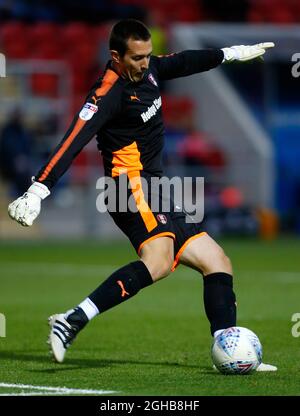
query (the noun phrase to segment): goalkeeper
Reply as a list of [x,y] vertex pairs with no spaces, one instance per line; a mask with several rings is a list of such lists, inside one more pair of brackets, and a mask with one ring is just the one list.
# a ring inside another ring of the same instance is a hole
[[[50,329],[49,342],[54,358],[57,362],[63,362],[66,351],[75,338],[90,320],[134,296],[142,289],[167,276],[180,264],[196,269],[202,274],[204,282],[204,304],[212,336],[216,336],[222,329],[236,325],[236,300],[234,292],[231,262],[222,249],[197,223],[187,221],[187,214],[174,205],[170,211],[153,212],[147,201],[151,200],[151,178],[162,176],[161,158],[164,132],[161,108],[160,82],[209,70],[227,62],[250,60],[261,56],[275,44],[269,42],[248,46],[236,46],[219,49],[189,50],[165,56],[152,56],[151,34],[142,22],[127,18],[115,24],[112,29],[109,41],[111,57],[102,76],[97,80],[88,95],[81,110],[76,114],[70,127],[46,163],[36,175],[27,192],[9,205],[9,216],[24,226],[31,226],[39,214],[42,201],[50,195],[51,189],[69,167],[73,160],[86,144],[95,136],[104,160],[105,174],[118,183],[123,176],[128,184],[128,198],[133,196],[136,203],[136,212],[109,212],[115,223],[128,236],[140,259],[118,269],[76,306],[64,313],[55,314],[49,318]],[[262,363],[258,369],[262,371],[277,370],[272,366]],[[148,193],[143,189],[141,178],[148,183]]]

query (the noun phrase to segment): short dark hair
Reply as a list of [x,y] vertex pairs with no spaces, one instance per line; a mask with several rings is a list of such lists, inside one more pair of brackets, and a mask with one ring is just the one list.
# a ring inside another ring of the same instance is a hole
[[127,41],[131,38],[135,40],[140,40],[147,41],[151,38],[151,34],[145,24],[140,21],[133,19],[124,19],[115,24],[112,29],[110,36],[109,43],[109,50],[116,50],[122,58],[124,56],[127,50]]

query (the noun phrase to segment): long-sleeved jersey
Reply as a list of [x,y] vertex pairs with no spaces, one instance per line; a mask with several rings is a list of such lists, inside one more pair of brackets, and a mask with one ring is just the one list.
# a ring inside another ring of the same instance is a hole
[[64,137],[54,150],[46,163],[34,178],[44,184],[50,189],[69,167],[73,160],[87,143],[95,136],[104,161],[105,175],[115,177],[123,173],[142,170],[154,175],[162,175],[161,160],[164,136],[164,128],[161,107],[160,82],[209,70],[221,64],[224,56],[223,51],[218,49],[209,49],[207,50],[190,50],[162,57],[152,56],[149,63],[149,67],[141,81],[133,82],[117,74],[109,61],[103,74],[91,89],[81,110],[77,113]]

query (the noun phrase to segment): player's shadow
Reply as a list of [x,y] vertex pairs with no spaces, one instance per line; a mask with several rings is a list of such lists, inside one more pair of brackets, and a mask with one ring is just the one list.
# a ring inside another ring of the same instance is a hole
[[100,368],[118,365],[134,364],[144,366],[142,365],[163,366],[176,368],[193,369],[198,369],[202,372],[200,373],[217,374],[213,369],[206,366],[188,364],[183,362],[169,361],[155,361],[140,359],[142,360],[120,359],[102,359],[80,358],[76,358],[68,357],[64,363],[60,365],[51,361],[51,357],[43,351],[38,350],[28,353],[20,352],[2,351],[0,357],[0,361],[9,359],[13,361],[30,362],[37,364],[47,364],[47,368],[32,368],[26,371],[38,373],[53,373],[78,369],[89,368]]

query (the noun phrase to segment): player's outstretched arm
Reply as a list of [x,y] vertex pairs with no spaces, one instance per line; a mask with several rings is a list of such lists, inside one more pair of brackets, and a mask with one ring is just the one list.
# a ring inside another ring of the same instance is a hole
[[241,45],[229,47],[221,48],[224,53],[224,57],[223,62],[230,62],[235,60],[240,61],[246,61],[254,59],[261,56],[265,53],[267,49],[272,48],[276,45],[272,42],[264,42],[259,44],[249,45]]
[[[50,195],[50,190],[67,170],[70,166],[75,157],[79,154],[84,147],[100,130],[104,124],[114,117],[114,115],[120,111],[121,95],[118,88],[114,88],[119,77],[109,70],[105,73],[104,78],[97,81],[81,110],[75,116],[69,128],[61,141],[53,151],[45,165],[40,170],[36,176],[36,180],[23,195],[11,203],[8,207],[8,213],[11,218],[24,226],[31,226],[39,214],[41,207],[41,201]],[[101,107],[97,102],[101,103]]]
[[8,207],[8,213],[11,218],[19,223],[24,226],[31,226],[39,214],[41,209],[41,201],[51,194],[46,185],[38,182],[34,182],[23,195],[11,203]]

